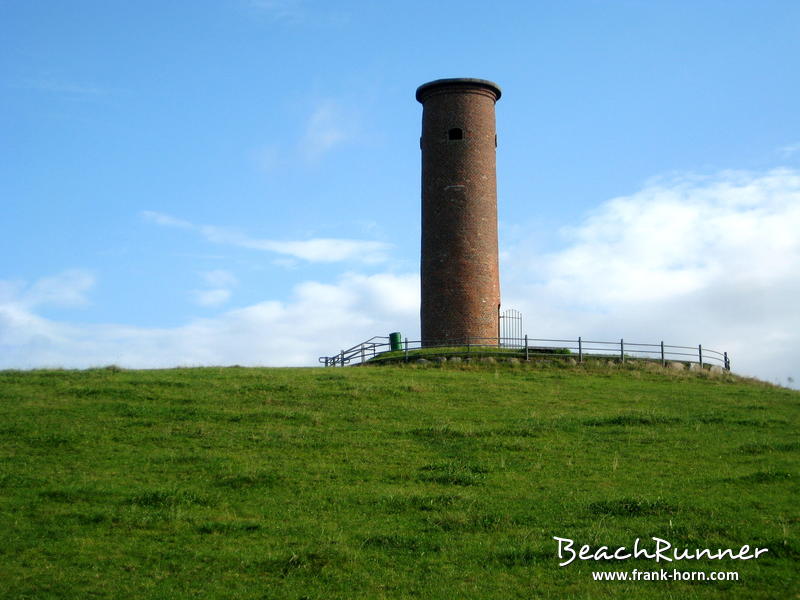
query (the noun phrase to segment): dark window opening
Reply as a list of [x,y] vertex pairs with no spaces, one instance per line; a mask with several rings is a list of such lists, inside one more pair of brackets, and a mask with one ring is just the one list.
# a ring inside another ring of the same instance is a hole
[[463,130],[460,128],[451,128],[448,132],[448,140],[452,141],[455,140],[463,140]]

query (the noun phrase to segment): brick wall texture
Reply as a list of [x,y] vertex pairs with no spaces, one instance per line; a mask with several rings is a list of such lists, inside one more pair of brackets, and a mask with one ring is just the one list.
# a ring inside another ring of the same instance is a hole
[[[500,299],[498,257],[495,102],[500,96],[500,89],[492,82],[468,79],[450,79],[428,83],[417,89],[417,98],[423,105],[421,148],[422,156],[421,323],[423,345],[442,343],[497,343]],[[463,139],[450,139],[449,131],[461,128]]]

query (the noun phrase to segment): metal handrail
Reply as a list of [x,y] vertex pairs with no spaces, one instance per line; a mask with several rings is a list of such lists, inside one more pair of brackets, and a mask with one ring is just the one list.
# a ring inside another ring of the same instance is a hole
[[[649,343],[627,342],[622,339],[617,342],[584,340],[580,337],[571,340],[525,337],[513,337],[471,338],[465,341],[443,340],[404,340],[401,351],[404,359],[408,360],[410,350],[444,348],[443,355],[469,355],[474,354],[507,356],[511,353],[524,354],[527,361],[532,353],[537,356],[555,356],[566,357],[562,350],[577,351],[577,362],[584,362],[584,355],[607,356],[612,355],[624,363],[626,359],[660,360],[663,366],[668,360],[675,361],[674,357],[692,357],[698,360],[679,359],[679,361],[703,366],[717,363],[730,372],[730,360],[727,353],[705,348],[701,344],[696,347]],[[380,355],[392,350],[387,336],[375,336],[335,355],[319,357],[319,362],[326,366],[345,366],[349,364],[361,364],[370,360],[395,360],[399,357],[395,354],[380,359]],[[658,350],[637,349],[642,347],[653,348]],[[677,350],[693,350],[692,354]],[[547,352],[547,350],[560,350],[563,352]],[[653,358],[641,355],[658,355]],[[554,347],[547,344],[559,344]]]

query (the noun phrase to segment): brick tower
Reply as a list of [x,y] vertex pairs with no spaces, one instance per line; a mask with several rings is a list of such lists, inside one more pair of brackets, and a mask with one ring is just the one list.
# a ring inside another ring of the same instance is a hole
[[423,106],[421,146],[422,160],[421,323],[422,345],[446,343],[496,344],[499,333],[499,309],[500,303],[498,253],[495,104],[502,94],[496,83],[480,79],[459,78],[437,80],[419,86],[415,97]]

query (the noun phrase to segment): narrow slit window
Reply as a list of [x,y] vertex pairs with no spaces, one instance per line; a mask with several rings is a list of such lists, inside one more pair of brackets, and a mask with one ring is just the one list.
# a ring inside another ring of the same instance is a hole
[[460,140],[464,139],[463,138],[463,130],[460,128],[451,128],[448,132],[448,141]]

